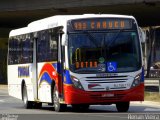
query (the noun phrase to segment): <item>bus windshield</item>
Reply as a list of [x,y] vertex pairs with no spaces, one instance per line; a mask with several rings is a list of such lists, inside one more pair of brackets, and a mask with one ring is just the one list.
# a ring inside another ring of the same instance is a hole
[[[139,41],[138,35],[136,31],[115,30],[114,31],[106,32],[85,32],[77,33],[79,32],[73,33],[69,33],[69,63],[70,69],[72,72],[81,73],[88,73],[107,72],[117,72],[115,73],[124,72],[131,72],[140,69],[141,65],[141,55]],[[112,65],[113,69],[108,68]]]

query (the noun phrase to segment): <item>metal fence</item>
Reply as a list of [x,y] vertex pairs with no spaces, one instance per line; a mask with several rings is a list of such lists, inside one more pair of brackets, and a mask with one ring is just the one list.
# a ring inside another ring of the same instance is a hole
[[160,78],[145,78],[145,88],[149,88],[147,89],[152,91],[154,89],[155,91],[157,87],[158,89],[159,95],[160,93]]

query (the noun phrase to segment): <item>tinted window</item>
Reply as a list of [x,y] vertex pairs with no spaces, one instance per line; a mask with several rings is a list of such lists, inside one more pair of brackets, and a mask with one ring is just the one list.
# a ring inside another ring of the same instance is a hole
[[33,58],[33,39],[31,39],[29,35],[26,35],[22,41],[22,49],[23,47],[22,52],[22,63],[31,63]]
[[58,38],[57,29],[49,29],[51,30],[47,30],[38,32],[38,51],[37,55],[38,59],[38,62],[56,61],[57,61],[58,51],[57,53],[58,49]]
[[20,57],[21,51],[21,46],[20,48],[21,44],[20,46],[21,42],[22,41],[18,38],[20,37],[13,37],[15,38],[11,38],[9,41],[9,64],[16,64],[20,63],[21,59]]
[[[134,31],[111,31],[113,32],[93,33],[95,32],[76,33],[69,34],[69,55],[70,67],[71,71],[76,72],[88,73],[89,72],[93,73],[94,72],[110,72],[110,71],[106,69],[108,68],[109,64],[112,63],[115,65],[115,71],[113,72],[129,72],[134,71],[140,69],[141,65],[141,58],[139,42],[137,33]],[[101,69],[102,64],[104,67],[104,69]]]
[[16,36],[9,39],[9,49],[8,64],[20,64],[31,63],[33,58],[33,41],[30,37],[30,34],[26,35]]

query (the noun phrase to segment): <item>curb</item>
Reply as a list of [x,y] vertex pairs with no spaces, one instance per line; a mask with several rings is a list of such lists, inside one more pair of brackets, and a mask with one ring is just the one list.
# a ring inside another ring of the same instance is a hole
[[0,85],[0,89],[8,89],[8,85]]
[[140,102],[131,102],[131,103],[144,105],[153,105],[160,106],[160,102],[148,101],[144,101]]

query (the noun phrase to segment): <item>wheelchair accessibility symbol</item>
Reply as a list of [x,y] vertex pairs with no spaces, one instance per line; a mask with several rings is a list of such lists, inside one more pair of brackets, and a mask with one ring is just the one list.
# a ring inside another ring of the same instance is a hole
[[110,72],[116,72],[117,70],[117,63],[115,62],[107,62],[107,71]]

